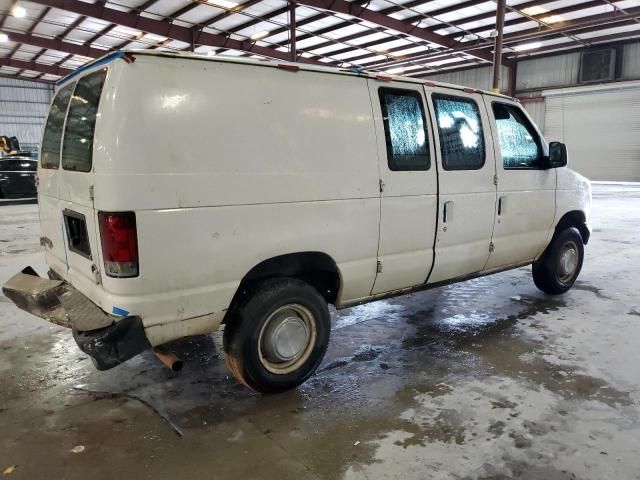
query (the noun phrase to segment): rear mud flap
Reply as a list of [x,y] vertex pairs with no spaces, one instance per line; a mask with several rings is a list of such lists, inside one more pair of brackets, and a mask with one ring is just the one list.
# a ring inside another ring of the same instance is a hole
[[145,350],[152,348],[146,336],[142,322],[139,317],[126,317],[109,327],[97,330],[83,332],[73,329],[73,336],[80,349],[91,357],[95,366],[99,370],[108,370],[130,359]]

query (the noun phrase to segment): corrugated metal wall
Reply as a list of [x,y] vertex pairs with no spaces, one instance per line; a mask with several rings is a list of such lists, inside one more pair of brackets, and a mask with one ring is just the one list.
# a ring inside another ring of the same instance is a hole
[[53,91],[53,87],[46,84],[27,81],[23,80],[0,77],[0,135],[16,136],[20,142],[23,149],[28,150],[37,149],[41,140],[42,130],[45,122],[49,104]]
[[[578,85],[581,52],[570,52],[552,56],[519,60],[517,68],[516,95],[521,98],[524,107],[543,133],[547,141],[565,141],[570,152],[571,165],[594,180],[623,180],[640,181],[640,92],[640,88],[627,92],[624,98],[618,93],[604,93],[598,88]],[[446,72],[426,77],[433,80],[490,90],[492,73],[490,66],[456,72]],[[640,42],[624,44],[622,52],[621,80],[640,80]],[[573,86],[571,96],[561,92],[545,100],[541,96],[552,89],[559,89]],[[503,66],[500,91],[506,91],[509,70]],[[618,83],[605,84],[605,89],[623,87]],[[567,107],[559,110],[558,104]],[[526,97],[538,99],[527,101]]]
[[545,101],[536,101],[534,102],[523,102],[523,105],[541,132],[545,132]]
[[622,78],[625,80],[631,80],[640,79],[640,43],[634,43],[632,44],[628,44],[624,46],[623,53]]
[[[471,69],[454,72],[444,72],[440,74],[436,74],[424,77],[429,80],[448,83],[486,90],[491,90],[492,86],[492,67],[481,67],[476,69]],[[508,86],[509,68],[503,66],[501,71],[500,88],[501,93],[507,92]]]
[[545,137],[549,140],[557,140],[566,143],[569,153],[571,167],[593,180],[640,181],[640,81],[615,83],[592,87],[581,87],[546,91],[546,116]]
[[520,92],[528,90],[573,85],[577,83],[579,69],[580,55],[579,51],[572,53],[536,59],[526,60],[518,62],[518,66],[516,84],[516,91]]

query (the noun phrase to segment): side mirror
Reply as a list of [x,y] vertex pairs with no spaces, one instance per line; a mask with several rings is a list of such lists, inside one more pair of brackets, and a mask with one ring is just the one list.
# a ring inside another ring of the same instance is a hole
[[563,167],[567,165],[567,152],[566,145],[560,142],[550,142],[549,147],[549,155],[547,164],[549,168],[556,168]]

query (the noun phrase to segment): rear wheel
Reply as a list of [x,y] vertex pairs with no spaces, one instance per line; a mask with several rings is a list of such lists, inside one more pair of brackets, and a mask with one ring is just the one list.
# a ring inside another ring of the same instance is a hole
[[316,289],[299,280],[291,278],[281,278],[266,281],[250,292],[231,314],[224,331],[225,360],[229,369],[237,379],[252,389],[265,393],[281,392],[298,386],[311,376],[320,364],[328,346],[330,331],[330,318],[326,302]]
[[550,294],[562,294],[569,290],[573,285],[579,274],[583,264],[584,252],[583,240],[577,228],[571,227],[556,234],[554,238],[540,259],[533,264],[532,272],[535,285],[544,292]]

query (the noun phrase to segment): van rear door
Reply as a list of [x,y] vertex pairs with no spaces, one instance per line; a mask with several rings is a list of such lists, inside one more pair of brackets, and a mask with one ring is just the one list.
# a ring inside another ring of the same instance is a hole
[[41,229],[40,243],[45,247],[46,262],[57,274],[66,277],[67,268],[63,229],[59,201],[60,157],[65,118],[69,103],[75,87],[75,82],[60,88],[52,101],[45,127],[41,144],[40,160],[38,170],[38,199]]
[[[65,271],[63,276],[74,285],[86,293],[94,285],[100,282],[98,266],[99,243],[93,199],[93,163],[94,133],[99,116],[98,108],[107,72],[106,67],[83,76],[74,84],[68,104],[61,143],[60,166],[54,175],[58,193],[57,212],[51,212],[47,206],[47,230],[58,228],[61,232],[62,247]],[[58,256],[59,250],[54,242],[53,255]],[[49,191],[50,196],[55,192]]]

